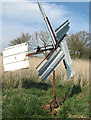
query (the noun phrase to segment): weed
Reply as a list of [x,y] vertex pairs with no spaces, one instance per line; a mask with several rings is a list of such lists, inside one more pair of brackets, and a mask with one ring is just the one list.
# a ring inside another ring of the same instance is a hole
[[58,118],[60,118],[60,120],[64,120],[62,119],[67,120],[68,120],[68,115],[67,110],[68,112],[68,107],[63,106],[65,107],[61,108],[63,109],[59,111],[58,114]]

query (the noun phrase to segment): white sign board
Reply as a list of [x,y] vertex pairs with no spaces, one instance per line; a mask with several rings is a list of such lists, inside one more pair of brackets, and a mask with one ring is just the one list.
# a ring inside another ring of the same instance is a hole
[[3,63],[4,71],[12,71],[25,68],[29,68],[29,62],[27,54],[28,54],[28,43],[23,43],[21,44],[20,44],[13,46],[3,49]]

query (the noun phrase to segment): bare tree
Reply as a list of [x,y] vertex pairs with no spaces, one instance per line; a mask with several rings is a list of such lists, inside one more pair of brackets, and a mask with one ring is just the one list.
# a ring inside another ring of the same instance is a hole
[[[38,51],[40,48],[40,46],[44,46],[45,50],[46,48],[46,46],[50,44],[51,44],[51,42],[49,38],[51,37],[49,36],[48,32],[44,31],[46,32],[42,31],[40,33],[36,32],[34,34],[30,35],[29,33],[25,33],[24,35],[24,33],[19,37],[11,41],[10,42],[10,46],[20,44],[26,42],[28,42],[28,50],[33,52],[33,51],[37,49]],[[47,54],[46,50],[44,53],[45,57]],[[35,46],[36,49],[34,49]]]
[[37,47],[39,44],[39,39],[38,35],[39,37],[38,32],[35,32],[35,33],[31,35],[31,39],[30,40],[31,44],[33,47]]
[[[39,39],[42,41],[43,45],[45,48],[46,50],[46,46],[50,44],[51,42],[49,38],[50,38],[49,34],[46,30],[46,32],[42,31],[39,33]],[[45,50],[44,55],[47,56],[47,52]]]
[[[40,50],[40,46],[44,46],[45,50],[46,48],[46,46],[50,44],[50,42],[49,37],[50,37],[48,33],[48,32],[41,31],[40,33],[36,32],[35,33],[31,35],[30,44],[31,42],[30,49],[31,51],[34,47],[38,50],[36,51]],[[44,52],[45,57],[47,54],[47,52]]]
[[31,35],[28,34],[30,33],[25,33],[24,35],[24,32],[21,36],[11,41],[10,42],[10,46],[16,45],[19,44],[26,42],[28,42],[30,40],[31,36]]
[[49,37],[50,37],[47,31],[46,32],[42,31],[41,31],[39,35],[40,40],[42,41],[44,46],[48,45],[50,42]]
[[38,48],[36,47],[39,46],[39,34],[40,33],[36,32],[35,33],[31,35],[31,38],[28,43],[29,43],[29,50],[33,52],[34,52],[34,48]]

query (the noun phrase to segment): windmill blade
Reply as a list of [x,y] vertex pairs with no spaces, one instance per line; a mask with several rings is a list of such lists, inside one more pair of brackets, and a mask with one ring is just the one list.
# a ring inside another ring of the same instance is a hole
[[48,17],[46,15],[40,2],[38,2],[38,5],[41,12],[46,25],[49,33],[52,40],[53,47],[55,47],[55,44],[59,43],[58,42],[55,35],[50,23]]
[[[60,44],[59,46],[60,46],[62,51],[64,52],[65,56],[63,60],[64,66],[65,66],[68,79],[70,80],[70,79],[75,73],[73,68],[72,61],[70,57],[70,55],[66,41],[67,40],[63,40]],[[69,21],[68,20],[66,21],[60,26],[55,30],[58,41],[59,42],[60,42],[63,36],[68,32],[69,28]]]
[[70,57],[69,51],[67,45],[66,40],[63,40],[65,36],[69,29],[69,22],[68,20],[66,21],[60,26],[55,30],[56,36],[55,35],[49,21],[44,12],[42,6],[40,2],[38,2],[38,5],[43,17],[49,32],[53,43],[54,49],[49,53],[48,57],[41,62],[37,67],[36,69],[38,70],[40,78],[41,78],[41,79],[43,83],[48,77],[56,68],[61,61],[63,60],[66,70],[68,78],[69,80],[75,73],[73,67],[71,58]]
[[47,60],[45,59],[41,62],[41,66],[40,64],[36,69],[38,70],[39,74],[40,77],[42,82],[44,82],[48,77],[57,67],[59,63],[63,60],[64,56],[65,56],[63,50],[62,52],[60,47],[59,46]]
[[63,60],[64,66],[65,66],[68,79],[70,80],[70,79],[75,73],[73,67],[72,61],[70,55],[67,44],[66,40],[63,40],[60,44],[60,46],[65,55],[64,59]]
[[56,35],[58,42],[60,42],[64,35],[68,32],[69,28],[69,21],[68,20],[66,21],[55,30]]

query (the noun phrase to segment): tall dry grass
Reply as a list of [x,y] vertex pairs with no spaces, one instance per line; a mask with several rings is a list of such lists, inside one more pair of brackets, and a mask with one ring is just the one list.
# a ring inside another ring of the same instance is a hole
[[[80,82],[81,87],[83,87],[85,83],[89,83],[89,60],[85,60],[81,59],[83,60],[79,59],[73,59],[72,61],[75,72],[75,75],[70,79],[73,80],[74,84],[79,84]],[[62,62],[61,63],[56,70],[56,75],[59,76],[61,81],[68,81],[66,73],[66,71]]]
[[[44,58],[35,57],[31,57],[29,58],[29,62],[30,66],[29,69],[17,70],[18,71],[7,72],[3,72],[3,71],[2,67],[1,67],[0,67],[0,71],[2,71],[0,75],[1,77],[2,75],[2,79],[3,87],[6,86],[12,85],[14,87],[18,85],[18,87],[21,87],[22,83],[22,79],[27,79],[31,81],[31,80],[35,80],[39,82],[40,80],[40,78],[38,76],[38,70],[37,72],[36,67],[43,59]],[[71,60],[73,61],[74,71],[75,69],[75,74],[73,78],[72,79],[74,83],[75,84],[76,84],[80,83],[82,88],[86,82],[87,84],[89,80],[89,60],[84,60],[76,59]],[[56,69],[56,81],[57,79],[61,82],[66,81],[68,81],[65,69],[63,63],[62,61]],[[46,82],[51,81],[52,81],[52,74],[46,81]],[[2,64],[2,62],[0,63]],[[0,65],[1,66],[3,65],[1,65]]]

